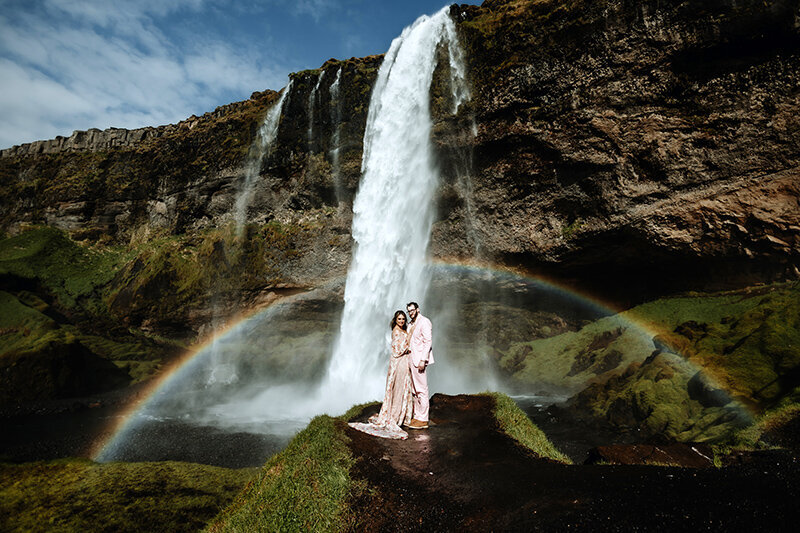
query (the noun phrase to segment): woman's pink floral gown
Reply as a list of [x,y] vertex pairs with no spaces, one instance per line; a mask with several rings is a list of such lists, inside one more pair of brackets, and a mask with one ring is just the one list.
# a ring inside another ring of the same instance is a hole
[[408,359],[409,355],[402,352],[406,349],[408,333],[396,326],[392,333],[391,353],[384,400],[379,413],[370,417],[369,423],[349,423],[351,427],[372,435],[385,438],[400,439],[406,439],[409,435],[401,428],[402,424],[410,422],[412,418],[412,379]]

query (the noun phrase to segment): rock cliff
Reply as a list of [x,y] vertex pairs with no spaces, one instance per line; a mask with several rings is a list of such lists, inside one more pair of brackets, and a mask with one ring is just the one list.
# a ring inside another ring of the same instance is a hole
[[[455,119],[443,117],[437,76],[432,92],[436,139],[443,171],[431,252],[437,257],[478,258],[577,280],[608,294],[635,293],[640,296],[715,285],[732,286],[797,276],[800,253],[800,14],[797,0],[688,2],[645,0],[488,0],[480,6],[452,6],[469,67],[474,99]],[[0,226],[12,235],[29,224],[46,224],[67,230],[78,240],[140,243],[162,235],[195,235],[227,223],[244,178],[243,168],[262,117],[277,100],[277,93],[269,91],[174,125],[136,130],[89,131],[3,150],[0,159]],[[263,160],[247,220],[258,225],[272,221],[293,227],[311,220],[315,226],[290,269],[282,274],[284,283],[308,285],[345,273],[350,255],[350,203],[359,183],[363,133],[371,90],[382,56],[326,62],[320,69],[295,73],[272,155]]]
[[[685,285],[707,286],[716,279],[736,283],[797,274],[800,231],[800,106],[798,2],[683,2],[609,0],[601,2],[484,2],[483,6],[455,9],[471,65],[478,133],[475,143],[472,223],[487,253],[530,268],[566,274],[637,285],[638,289]],[[465,254],[454,226],[443,215],[435,241],[446,253]]]

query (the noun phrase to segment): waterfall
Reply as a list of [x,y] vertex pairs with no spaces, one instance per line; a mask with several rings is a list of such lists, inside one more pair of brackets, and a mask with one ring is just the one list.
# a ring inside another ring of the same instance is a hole
[[[341,413],[355,403],[382,398],[389,350],[389,322],[393,312],[412,300],[419,302],[423,313],[437,308],[425,299],[432,275],[426,258],[435,209],[435,192],[440,180],[431,138],[432,122],[430,110],[431,84],[441,45],[446,46],[450,65],[450,90],[454,114],[469,97],[462,54],[458,46],[455,27],[445,8],[434,15],[421,17],[394,40],[382,63],[372,93],[365,131],[361,183],[353,205],[352,231],[355,244],[351,264],[347,275],[342,316],[337,338],[321,381],[313,384],[301,382],[268,383],[257,376],[248,375],[252,370],[247,362],[236,375],[214,375],[214,382],[221,385],[222,397],[204,388],[201,396],[189,392],[194,411],[201,411],[209,424],[231,424],[233,420],[270,420],[273,428],[307,419],[322,412]],[[331,86],[332,106],[339,106],[340,71]],[[272,355],[273,347],[268,343],[260,347],[266,357],[281,357],[282,346]],[[283,102],[279,102],[270,113],[275,131]],[[218,365],[224,356],[217,358],[215,349],[211,364]],[[239,354],[239,350],[219,349],[220,353]],[[337,136],[333,150],[339,149]],[[288,95],[290,84],[282,97]]]
[[292,87],[292,81],[290,81],[281,94],[276,104],[270,109],[258,131],[255,139],[249,150],[244,167],[245,178],[237,196],[234,207],[234,218],[236,225],[236,232],[240,237],[243,232],[247,216],[247,210],[252,199],[253,189],[259,175],[264,158],[270,155],[277,135],[283,108]]
[[331,161],[331,178],[335,188],[337,203],[341,204],[343,197],[343,188],[341,183],[340,170],[340,145],[342,110],[342,106],[339,97],[339,93],[341,74],[342,68],[340,66],[336,73],[335,78],[329,89],[330,95],[330,107],[331,119],[334,129],[331,140],[331,147],[329,152]]
[[317,92],[326,72],[324,70],[319,73],[315,88],[309,93],[308,108],[308,153],[311,154],[313,149],[313,126],[315,105]]
[[421,17],[394,40],[382,63],[371,98],[365,133],[361,184],[354,202],[352,231],[355,242],[354,253],[346,282],[345,303],[339,335],[329,366],[323,390],[328,389],[327,396],[348,405],[359,400],[381,397],[390,332],[389,324],[393,311],[405,308],[406,302],[413,300],[420,303],[424,315],[426,307],[426,295],[430,280],[425,265],[435,206],[433,201],[439,177],[431,140],[430,89],[436,62],[436,50],[440,43],[446,44],[450,58],[451,88],[455,111],[469,96],[462,53],[458,45],[455,27],[448,14],[449,8],[444,8],[434,15]]

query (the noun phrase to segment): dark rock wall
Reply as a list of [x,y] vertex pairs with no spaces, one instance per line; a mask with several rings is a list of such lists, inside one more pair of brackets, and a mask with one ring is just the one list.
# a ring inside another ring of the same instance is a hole
[[[642,294],[795,277],[800,259],[800,13],[797,1],[488,0],[481,6],[452,6],[469,65],[474,100],[454,118],[444,113],[441,67],[433,87],[434,139],[440,152],[443,175],[431,251],[439,257],[474,257],[570,278],[616,293],[625,289]],[[145,134],[90,133],[3,151],[0,161],[0,225],[12,233],[26,224],[43,223],[67,229],[78,238],[145,241],[153,234],[184,234],[219,226],[229,220],[247,154],[258,125],[278,94],[268,91],[210,114]],[[362,141],[371,90],[382,56],[330,62],[319,69],[296,73],[273,155],[264,160],[248,218],[255,223],[321,220],[313,255],[297,267],[306,281],[344,273],[350,254],[350,206],[360,175]],[[332,152],[337,105],[342,105],[339,139],[340,172],[334,176]],[[338,68],[342,68],[340,100],[332,103],[330,88]],[[310,117],[309,96],[323,73]]]
[[[470,62],[479,131],[475,145],[474,226],[490,255],[534,269],[588,278],[635,281],[640,291],[650,285],[708,284],[723,277],[737,283],[796,274],[800,253],[800,27],[797,1],[556,1],[486,1],[483,6],[454,8]],[[438,224],[435,242],[449,254],[467,253],[446,223]]]

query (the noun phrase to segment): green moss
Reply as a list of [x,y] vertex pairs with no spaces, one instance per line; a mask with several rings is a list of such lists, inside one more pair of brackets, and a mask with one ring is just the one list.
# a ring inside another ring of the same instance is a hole
[[[731,397],[757,409],[770,408],[791,392],[795,382],[791,377],[800,364],[800,287],[796,284],[776,284],[717,294],[692,294],[648,302],[620,314],[595,321],[580,330],[534,341],[514,343],[500,355],[499,363],[516,381],[583,391],[578,395],[580,408],[621,428],[637,428],[648,434],[657,434],[683,441],[726,442],[750,422],[745,412],[734,403],[721,407],[702,392],[689,393],[690,383],[700,369],[713,389],[721,389]],[[658,346],[679,355],[665,353],[654,360],[647,360],[657,349],[651,337],[654,333]]]
[[524,447],[530,450],[538,456],[571,465],[571,460],[554,446],[545,435],[519,408],[510,397],[501,393],[482,393],[494,399],[494,408],[493,413],[501,430]]
[[26,338],[40,336],[58,327],[54,320],[46,316],[39,310],[25,305],[16,296],[0,290],[0,337],[3,346],[0,351],[2,353],[14,347]]
[[511,373],[514,380],[521,383],[529,383],[577,392],[591,379],[606,372],[625,368],[633,362],[641,361],[651,354],[654,348],[650,334],[617,315],[600,319],[585,326],[578,331],[573,331],[533,341],[512,343],[507,350],[500,351],[500,366]]
[[234,470],[195,464],[173,462],[100,464],[85,460],[70,459],[17,465],[0,464],[0,528],[4,531],[51,531],[56,532],[79,531],[196,531],[224,507],[254,474],[254,469]]
[[728,440],[720,443],[716,450],[717,454],[724,455],[734,450],[754,450],[772,448],[776,444],[780,447],[782,439],[773,437],[780,432],[787,424],[796,420],[800,417],[800,403],[794,398],[788,399],[758,417],[754,424],[738,432]]
[[348,447],[342,420],[323,415],[315,418],[290,443],[286,449],[270,459],[259,474],[234,501],[231,505],[221,512],[207,528],[210,532],[227,531],[338,531],[344,529],[352,521],[347,504],[349,499],[364,487],[350,478],[350,469],[354,461]]
[[83,247],[72,241],[61,231],[48,227],[40,227],[0,241],[0,275],[12,276],[40,285],[55,298],[58,305],[64,309],[79,310],[101,315],[106,311],[99,296],[102,288],[111,280],[126,258],[125,254],[111,249],[95,250]]
[[[51,398],[92,393],[123,385],[130,380],[119,369],[130,371],[137,381],[151,377],[159,370],[161,362],[177,350],[176,346],[149,338],[135,331],[131,332],[111,321],[104,297],[109,286],[130,254],[124,251],[100,246],[88,247],[74,242],[62,232],[53,228],[34,228],[22,234],[0,241],[0,272],[10,290],[0,292],[0,365],[4,369],[2,401]],[[140,361],[129,365],[112,365],[109,360]],[[85,365],[84,376],[80,375],[81,365]]]
[[136,256],[126,264],[110,285],[107,298],[108,305],[114,315],[131,319],[135,322],[146,320],[169,323],[186,319],[193,309],[205,307],[214,295],[237,294],[242,291],[262,289],[285,281],[292,260],[300,256],[300,251],[316,228],[313,222],[292,224],[270,221],[266,225],[248,225],[244,238],[238,236],[233,225],[192,236],[174,236],[155,238],[138,247]]
[[569,240],[573,238],[582,230],[584,223],[581,219],[577,219],[568,225],[562,228],[562,235],[564,239]]
[[800,285],[778,284],[730,294],[664,299],[639,306],[624,314],[634,319],[666,332],[664,339],[692,361],[712,375],[732,394],[763,408],[778,400],[789,391],[782,377],[800,366]]
[[689,442],[718,442],[727,440],[752,422],[747,413],[734,403],[719,406],[706,402],[704,398],[691,396],[689,383],[696,374],[696,370],[680,357],[673,354],[663,353],[647,360],[642,364],[634,363],[622,374],[592,385],[576,396],[576,405],[583,411],[603,419],[621,429],[636,429],[642,436],[659,435],[668,439]]

